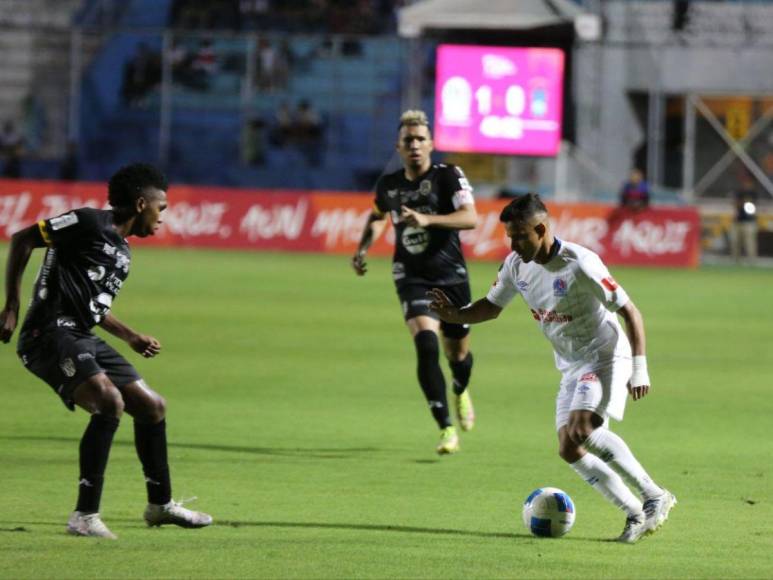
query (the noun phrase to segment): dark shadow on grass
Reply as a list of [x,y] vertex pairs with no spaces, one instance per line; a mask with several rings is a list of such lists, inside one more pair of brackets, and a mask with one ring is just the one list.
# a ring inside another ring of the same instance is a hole
[[[529,540],[536,542],[547,542],[558,541],[558,539],[540,538],[524,533],[487,532],[442,528],[436,528],[392,525],[333,523],[223,520],[215,520],[213,527],[226,527],[239,528],[243,527],[266,528],[272,528],[332,530],[344,530],[378,532],[388,532],[400,534],[424,534],[444,536],[474,537],[488,539]],[[42,521],[0,521],[0,526],[5,525],[16,526],[12,528],[0,528],[0,532],[33,532],[34,530],[25,528],[20,526],[50,526],[61,528],[63,533],[65,525],[63,521],[58,522]],[[106,517],[106,521],[111,524],[147,529],[146,524],[139,518]],[[614,539],[574,537],[570,535],[560,538],[561,541],[572,541],[596,543],[618,543]],[[160,528],[148,531],[155,534]],[[167,526],[173,530],[180,530],[174,526]]]
[[[371,447],[349,448],[302,448],[298,447],[290,448],[237,446],[208,444],[169,443],[170,448],[241,453],[277,456],[323,459],[345,459],[356,458],[363,454],[367,454],[381,451],[380,449]],[[77,444],[80,438],[48,436],[0,436],[0,440],[50,441]],[[134,447],[133,441],[115,441],[113,445]]]
[[[252,521],[219,520],[214,523],[219,526],[244,527],[266,527],[322,529],[366,531],[438,535],[472,537],[498,539],[543,541],[549,542],[554,540],[549,538],[540,538],[524,533],[484,532],[443,528],[434,528],[410,526],[365,524],[298,522]],[[606,539],[583,538],[568,536],[560,539],[564,540],[590,542],[606,542]]]

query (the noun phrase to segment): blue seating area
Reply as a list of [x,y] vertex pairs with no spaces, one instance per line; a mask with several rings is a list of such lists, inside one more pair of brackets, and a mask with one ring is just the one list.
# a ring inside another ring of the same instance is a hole
[[[372,186],[370,175],[382,168],[392,155],[395,120],[400,114],[401,74],[400,44],[397,39],[380,37],[362,38],[342,49],[347,39],[304,36],[292,39],[293,64],[280,86],[266,88],[254,85],[245,94],[249,36],[240,35],[193,37],[175,39],[175,46],[192,54],[206,37],[218,63],[206,77],[206,83],[179,82],[177,75],[171,91],[171,129],[166,169],[172,179],[179,182],[277,188],[360,189]],[[159,133],[162,101],[160,84],[152,88],[140,99],[126,103],[121,96],[121,71],[142,42],[160,52],[160,37],[119,34],[106,44],[84,79],[81,152],[87,179],[105,179],[118,165],[137,159],[157,162],[159,158]],[[323,121],[323,136],[319,161],[312,162],[292,144],[281,147],[270,140],[278,109],[285,103],[292,110],[303,100],[310,102]],[[262,163],[248,165],[243,160],[244,123],[256,118],[262,119]]]

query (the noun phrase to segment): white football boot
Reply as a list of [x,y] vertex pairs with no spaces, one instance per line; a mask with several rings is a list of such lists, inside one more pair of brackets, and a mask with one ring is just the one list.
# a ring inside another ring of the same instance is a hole
[[67,533],[78,536],[86,536],[97,537],[116,540],[117,536],[110,531],[101,519],[99,513],[83,513],[78,511],[74,511],[69,518],[67,525]]
[[648,528],[646,515],[643,512],[638,514],[630,515],[627,517],[624,529],[621,535],[617,539],[618,542],[627,543],[635,543],[648,532]]
[[209,515],[205,513],[191,510],[183,507],[182,502],[171,501],[165,505],[149,504],[145,510],[144,514],[144,518],[148,526],[159,526],[168,524],[172,524],[186,528],[199,528],[208,526],[213,523],[213,518]]
[[660,496],[645,500],[643,506],[643,510],[646,515],[646,520],[649,534],[653,533],[659,529],[665,522],[668,519],[669,513],[673,506],[677,504],[677,498],[670,492],[664,489],[664,493]]

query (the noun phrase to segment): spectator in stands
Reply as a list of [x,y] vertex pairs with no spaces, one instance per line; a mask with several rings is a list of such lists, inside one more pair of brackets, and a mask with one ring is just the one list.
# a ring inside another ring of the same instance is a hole
[[124,65],[122,96],[125,104],[133,106],[140,104],[142,100],[149,92],[161,83],[161,56],[159,52],[153,50],[144,42],[139,42],[135,55]]
[[275,112],[273,126],[271,130],[270,139],[271,144],[280,148],[286,146],[292,138],[293,128],[293,121],[290,108],[287,102],[283,101]]
[[269,38],[264,36],[258,39],[256,54],[257,58],[257,72],[256,77],[258,89],[265,91],[273,91],[277,86],[279,63],[279,54],[272,44]]
[[648,184],[644,178],[643,173],[640,169],[635,168],[631,170],[629,178],[623,185],[620,192],[620,203],[621,207],[634,210],[641,210],[645,209],[649,206],[650,196]]
[[271,13],[271,4],[270,0],[239,0],[239,18],[242,29],[255,30],[260,30],[268,28],[269,21],[269,17]]
[[743,175],[740,180],[739,188],[733,192],[734,208],[734,219],[730,232],[730,243],[731,255],[736,262],[741,262],[742,248],[749,262],[755,261],[758,253],[757,244],[758,225],[756,208],[758,196],[754,180],[748,175]]
[[64,181],[77,181],[79,174],[78,146],[76,142],[70,141],[67,145],[65,156],[62,161],[59,168],[59,178]]
[[247,165],[256,166],[261,166],[265,164],[267,148],[266,139],[266,124],[263,118],[259,116],[255,116],[244,125],[242,135],[242,159]]
[[15,122],[11,120],[7,120],[0,131],[0,152],[4,160],[2,172],[2,177],[11,178],[19,178],[21,175],[21,160],[24,148],[24,139],[17,127]]
[[212,76],[218,71],[218,59],[211,39],[204,39],[200,41],[199,46],[192,59],[191,66],[191,78],[196,80],[191,86],[200,90],[208,90],[210,86]]
[[301,153],[311,167],[317,167],[321,164],[322,158],[322,144],[324,128],[321,117],[308,100],[303,100],[299,102],[296,112],[293,129],[294,138]]

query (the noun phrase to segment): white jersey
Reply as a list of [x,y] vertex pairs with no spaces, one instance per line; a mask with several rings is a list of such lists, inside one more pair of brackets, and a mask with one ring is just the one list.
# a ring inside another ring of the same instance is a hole
[[554,348],[556,367],[563,373],[579,366],[598,362],[605,365],[617,357],[631,357],[630,345],[615,313],[629,301],[628,295],[615,281],[597,254],[577,244],[558,241],[559,249],[547,264],[524,263],[515,251],[507,257],[500,270],[497,280],[487,295],[487,300],[503,309],[518,293],[523,297],[533,316]]

